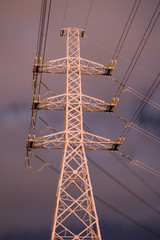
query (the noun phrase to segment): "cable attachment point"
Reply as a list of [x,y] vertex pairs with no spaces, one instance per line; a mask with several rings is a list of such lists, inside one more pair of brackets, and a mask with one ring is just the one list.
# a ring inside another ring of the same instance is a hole
[[42,66],[42,60],[40,56],[38,60],[37,57],[38,56],[35,56],[33,68],[33,78],[34,80],[35,76],[37,76],[40,71],[40,67]]
[[28,157],[28,152],[32,150],[30,149],[33,149],[35,146],[35,137],[34,133],[32,139],[31,140],[31,136],[29,133],[28,135],[26,149],[27,147],[27,155]]
[[64,29],[60,30],[60,36],[63,36],[64,34]]
[[117,62],[117,60],[113,60],[115,61],[111,60],[109,64],[107,69],[105,71],[105,75],[112,76],[112,73]]
[[113,112],[115,107],[116,107],[117,104],[119,100],[119,98],[113,98],[110,103],[110,105],[108,105],[106,112]]
[[132,160],[132,158],[130,164],[133,165],[135,165],[136,160]]
[[32,109],[35,109],[33,110],[37,109],[38,111],[39,107],[40,101],[40,97],[39,93],[36,100],[36,96],[34,93],[33,98],[32,105]]
[[112,146],[111,150],[118,151],[121,144],[124,142],[125,138],[124,137],[120,138],[120,136]]

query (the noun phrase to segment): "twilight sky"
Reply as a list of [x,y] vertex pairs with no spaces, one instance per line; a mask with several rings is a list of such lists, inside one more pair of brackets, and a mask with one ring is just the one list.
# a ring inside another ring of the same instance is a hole
[[[32,93],[32,65],[35,57],[41,1],[35,0],[0,0],[0,62],[1,66],[0,77],[1,82],[0,107],[0,200],[0,240],[15,240],[50,239],[50,230],[55,204],[55,197],[58,180],[58,175],[47,167],[41,173],[28,172],[25,168],[24,161],[26,152],[25,147],[30,122]],[[112,57],[135,0],[94,0],[88,21],[86,35],[81,41],[81,57],[107,65]],[[92,184],[94,193],[111,204],[150,229],[160,234],[160,216],[136,199],[89,163]],[[145,95],[159,72],[160,54],[160,18],[159,18],[135,67],[126,85]],[[155,0],[142,0],[117,62],[117,71],[113,75],[121,81],[125,73],[159,1]],[[147,188],[108,152],[100,151],[95,152],[87,151],[87,155],[120,181],[160,211],[160,199]],[[157,238],[136,226],[109,209],[97,202],[96,204],[103,240],[108,239],[142,239],[153,240]],[[132,129],[125,140],[125,144],[120,151],[124,150],[132,157],[160,171],[160,148],[159,144]],[[45,61],[65,57],[65,37],[61,38],[59,34],[63,21],[66,0],[53,0],[49,28]],[[100,113],[84,113],[84,123],[96,134],[108,138],[115,139],[119,137],[124,128],[119,120],[110,114]],[[105,100],[110,102],[118,87],[111,79],[101,76],[95,77],[85,75],[82,79],[82,89],[85,94]],[[71,27],[84,28],[91,0],[69,0],[64,27]],[[160,137],[160,112],[148,104],[135,124]],[[129,121],[140,103],[140,99],[126,91],[121,96],[116,113]],[[44,82],[57,94],[64,93],[65,87],[65,76],[52,75],[44,77]],[[50,125],[59,131],[64,129],[63,112],[58,113],[54,112],[50,113],[46,112],[43,115]],[[160,192],[160,178],[153,175],[135,166],[129,166],[140,175],[153,187]],[[62,152],[57,150],[42,152],[43,156],[59,169]],[[160,105],[160,85],[151,99]],[[39,162],[34,162],[35,169],[39,167]]]

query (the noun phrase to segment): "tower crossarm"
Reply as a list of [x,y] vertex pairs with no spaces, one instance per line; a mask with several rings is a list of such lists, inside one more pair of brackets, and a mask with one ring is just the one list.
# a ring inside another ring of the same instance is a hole
[[117,97],[116,99],[114,98],[110,101],[112,102],[107,102],[103,100],[98,99],[93,97],[91,97],[87,95],[82,94],[82,99],[83,111],[100,112],[113,112],[119,99]]
[[45,62],[44,64],[40,66],[39,71],[39,72],[46,73],[55,73],[66,74],[67,68],[67,57],[62,58],[58,59]]
[[115,65],[111,59],[111,61],[109,65],[110,66],[106,66],[102,64],[101,64],[85,59],[81,58],[81,74],[90,75],[106,75],[111,76]]
[[39,137],[36,138],[34,134],[32,137],[28,136],[27,143],[27,150],[30,151],[33,149],[38,148],[55,149],[63,149],[65,140],[65,132],[63,131],[61,132],[60,132],[43,136]]
[[[111,59],[111,63],[110,61],[109,66],[105,66],[105,65],[94,62],[83,58],[80,58],[80,62],[81,74],[86,75],[106,75],[111,76],[114,69],[115,64]],[[45,62],[43,65],[39,66],[38,71],[44,73],[53,73],[66,74],[67,68],[67,60],[71,59],[76,61],[76,58],[74,57],[70,57],[69,59],[66,57],[64,58],[62,58]],[[34,67],[37,68],[37,66]]]
[[65,110],[66,98],[66,94],[61,94],[59,95],[48,97],[41,99],[37,100],[33,102],[33,109],[35,109],[35,108],[39,110],[41,109],[46,110]]
[[96,135],[91,133],[85,132],[83,132],[83,140],[80,141],[80,135],[79,131],[70,131],[69,136],[69,140],[66,139],[66,131],[61,131],[63,132],[60,132],[43,136],[37,138],[33,135],[32,139],[29,135],[27,142],[27,147],[28,151],[29,151],[36,148],[55,149],[63,149],[65,143],[68,143],[69,147],[73,149],[77,147],[80,143],[80,142],[84,144],[84,148],[88,150],[110,150],[117,151],[124,140],[124,138],[119,138],[115,141],[102,137]]
[[107,150],[118,151],[119,148],[122,143],[123,143],[124,139],[125,138],[119,138],[115,141],[113,141],[109,139],[102,137],[96,135],[91,133],[85,132],[84,133],[83,137],[84,145],[85,149],[92,150]]
[[[82,94],[82,107],[83,111],[100,112],[113,112],[119,99],[117,97],[116,99],[114,98],[110,101],[112,102],[107,102],[103,100],[92,97]],[[58,95],[50,97],[44,98],[40,100],[40,96],[37,100],[34,100],[32,105],[33,109],[53,110],[65,110],[66,100],[66,94],[60,94],[62,95]],[[73,99],[72,103],[74,106],[74,93],[73,95]],[[75,106],[77,103],[78,102],[75,102]]]

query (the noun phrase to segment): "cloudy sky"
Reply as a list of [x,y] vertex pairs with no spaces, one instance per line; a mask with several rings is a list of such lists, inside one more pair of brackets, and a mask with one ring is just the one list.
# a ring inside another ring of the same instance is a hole
[[[41,2],[40,0],[0,0],[0,62],[1,66],[0,77],[1,82],[0,107],[0,194],[0,240],[15,240],[50,239],[50,230],[56,198],[55,197],[58,180],[58,174],[47,168],[39,173],[29,172],[25,169],[25,157],[26,151],[25,146],[30,124],[32,92],[32,70],[36,49]],[[87,25],[85,38],[81,40],[81,57],[107,65],[111,60],[135,0],[93,0],[92,6]],[[104,200],[156,233],[160,235],[160,218],[159,214],[147,207],[97,169],[89,161],[89,166],[94,193]],[[137,63],[127,83],[128,86],[145,95],[159,73],[160,51],[160,17],[156,23]],[[158,4],[159,0],[142,0],[117,62],[117,68],[113,76],[117,79],[122,80],[147,27]],[[97,210],[103,239],[117,239],[141,239],[154,240],[156,237],[130,222],[110,209],[96,201]],[[160,211],[160,198],[154,194],[108,152],[94,152],[87,151],[87,155],[102,167],[155,208]],[[125,140],[125,144],[120,151],[124,151],[135,159],[160,171],[160,148],[159,143],[152,140],[132,129]],[[53,0],[48,35],[45,61],[65,57],[65,38],[60,37],[59,32],[63,23],[66,0]],[[124,128],[120,121],[110,114],[100,113],[84,113],[84,123],[96,134],[108,138],[115,139],[120,136]],[[117,85],[112,79],[101,76],[95,77],[85,75],[82,79],[82,88],[84,93],[110,102],[117,90]],[[69,0],[64,23],[64,27],[72,27],[84,28],[86,22],[91,0]],[[135,123],[160,138],[160,111],[148,105]],[[125,90],[121,97],[115,113],[129,121],[142,100]],[[65,76],[44,76],[44,82],[57,94],[63,93],[65,88]],[[135,166],[129,166],[148,182],[155,190],[160,192],[160,178]],[[42,115],[56,130],[63,130],[63,113],[46,112]],[[62,154],[60,150],[45,152],[46,161],[48,158],[54,166],[59,169]],[[151,99],[160,105],[160,85],[154,93]],[[35,168],[39,167],[38,163],[34,162]],[[127,160],[123,159],[124,163],[128,164]]]

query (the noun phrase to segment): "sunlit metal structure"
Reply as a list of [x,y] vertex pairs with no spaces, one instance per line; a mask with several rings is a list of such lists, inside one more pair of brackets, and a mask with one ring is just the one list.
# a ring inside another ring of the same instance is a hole
[[[28,137],[27,144],[27,159],[29,162],[30,154],[36,148],[57,149],[63,149],[63,155],[61,164],[61,168],[57,192],[57,198],[52,228],[51,240],[78,240],[82,239],[89,240],[101,240],[101,236],[98,219],[93,194],[85,150],[87,149],[94,150],[106,150],[117,151],[124,139],[119,138],[115,141],[87,132],[83,130],[83,111],[100,112],[113,112],[118,100],[114,98],[108,102],[82,94],[81,79],[82,74],[91,75],[102,75],[111,76],[116,62],[111,61],[108,67],[107,66],[84,59],[80,57],[80,38],[85,36],[85,31],[77,28],[66,28],[61,30],[60,35],[66,37],[66,57],[41,64],[41,60],[37,65],[37,58],[34,65],[33,76],[42,73],[54,73],[66,75],[66,90],[64,94],[43,98],[35,91],[32,104],[32,120],[33,129]],[[65,114],[65,127],[64,131],[58,132],[43,136],[36,137],[34,115],[36,115],[38,110],[64,110]]]

